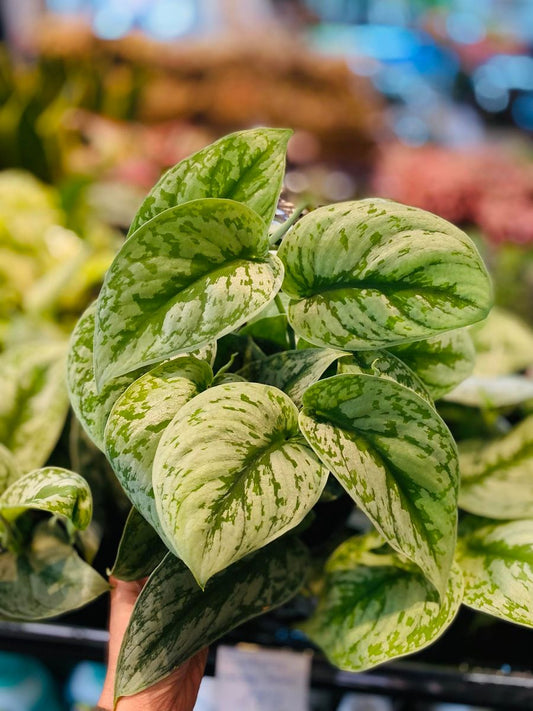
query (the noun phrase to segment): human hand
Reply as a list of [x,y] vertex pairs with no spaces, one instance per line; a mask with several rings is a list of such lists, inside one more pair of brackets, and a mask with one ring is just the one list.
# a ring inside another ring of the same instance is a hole
[[[204,649],[172,672],[172,673],[151,687],[135,695],[121,698],[116,707],[116,711],[193,711],[199,687],[204,671],[208,649]],[[110,632],[107,673],[98,708],[108,711],[113,710],[113,695],[117,662],[122,641],[136,600],[146,581],[126,582],[111,578],[111,607],[109,628]]]

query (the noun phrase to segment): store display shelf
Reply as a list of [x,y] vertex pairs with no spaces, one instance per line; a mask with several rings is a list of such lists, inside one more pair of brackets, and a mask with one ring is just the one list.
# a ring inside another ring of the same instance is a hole
[[[512,671],[503,666],[500,670],[462,665],[457,667],[414,661],[402,661],[392,662],[362,673],[344,672],[333,667],[321,655],[317,654],[313,658],[311,683],[313,687],[345,691],[366,692],[399,698],[412,698],[418,700],[445,701],[508,710],[533,708],[533,674]],[[53,623],[26,623],[0,622],[0,649],[36,656],[44,661],[51,657],[68,659],[72,662],[89,659],[104,661],[108,633],[101,629]],[[211,676],[214,672],[216,648],[211,647],[207,672]],[[234,645],[240,639],[235,635],[231,635],[222,642]],[[268,646],[281,646],[274,641]]]

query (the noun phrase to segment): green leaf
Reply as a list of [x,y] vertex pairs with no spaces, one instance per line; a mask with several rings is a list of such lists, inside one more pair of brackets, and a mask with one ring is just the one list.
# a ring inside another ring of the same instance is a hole
[[0,356],[0,443],[10,450],[20,471],[25,472],[43,465],[52,451],[62,431],[68,410],[68,399],[64,375],[66,346],[63,342],[42,343],[38,342],[14,347]]
[[297,407],[301,407],[304,392],[309,386],[318,380],[332,363],[346,355],[344,352],[331,349],[314,349],[285,351],[262,359],[254,361],[237,372],[245,379],[274,386],[287,393]]
[[306,438],[318,455],[393,548],[417,564],[441,593],[445,590],[455,548],[457,507],[458,469],[456,448],[451,434],[432,406],[411,390],[393,381],[369,375],[339,375],[312,385],[304,395],[304,409],[300,415],[300,426]]
[[125,581],[135,581],[150,575],[161,562],[168,552],[168,550],[154,529],[137,510],[133,507],[128,515],[119,545],[115,562],[110,575]]
[[4,446],[0,444],[0,495],[4,492],[6,488],[20,477],[21,473],[11,452]]
[[364,374],[373,375],[392,380],[415,391],[418,395],[433,405],[431,396],[422,382],[418,377],[404,362],[388,351],[384,350],[373,350],[371,351],[359,351],[339,361],[338,368],[338,374]]
[[299,626],[313,641],[320,646],[334,665],[348,671],[361,671],[395,658],[418,651],[430,644],[451,624],[461,603],[463,588],[461,571],[454,564],[441,602],[438,593],[415,567],[404,562],[396,555],[378,555],[367,550],[358,538],[345,541],[331,557],[326,567],[325,584],[316,611],[310,619]]
[[282,281],[283,269],[277,257],[268,253],[268,237],[265,224],[249,207],[230,200],[204,199],[169,209],[141,227],[124,244],[107,273],[98,301],[94,344],[96,381],[100,389],[111,379],[139,368],[203,346],[235,329],[257,313],[276,295]]
[[115,403],[108,420],[104,437],[107,456],[124,490],[133,504],[156,530],[164,537],[156,510],[152,485],[152,465],[156,450],[163,432],[174,416],[183,405],[209,386],[213,377],[210,365],[191,356],[185,356],[158,366],[133,382]]
[[465,443],[460,449],[461,484],[459,502],[460,507],[472,513],[497,519],[513,519],[533,517],[533,416],[530,416],[501,438],[490,443],[480,442]]
[[131,225],[128,235],[132,234],[142,225],[164,210],[199,198],[228,198],[245,204],[255,211],[268,224],[273,219],[284,176],[286,146],[292,131],[285,129],[257,128],[228,135],[179,163],[164,174],[145,199]]
[[520,624],[533,627],[533,597],[531,593],[533,586],[533,520],[525,520],[501,523],[468,517],[461,526],[457,550],[457,559],[463,571],[465,582],[464,603],[477,610]]
[[533,365],[533,331],[529,325],[520,319],[517,315],[498,307],[494,307],[486,320],[478,324],[470,330],[477,354],[475,369],[476,375],[491,376],[512,374]]
[[391,352],[409,366],[425,385],[433,399],[438,399],[450,391],[471,374],[475,364],[476,354],[472,340],[467,330],[460,329],[451,332],[413,343],[399,345],[392,348]]
[[108,586],[104,579],[90,566],[82,560],[68,543],[65,532],[50,520],[40,524],[37,528],[30,548],[20,556],[7,552],[0,554],[0,618],[25,621],[38,620],[54,617],[87,604],[108,590]]
[[518,375],[496,376],[479,376],[475,375],[468,378],[445,396],[444,400],[467,406],[488,409],[493,409],[518,405],[529,400],[533,400],[533,379]]
[[201,587],[213,575],[253,551],[268,544],[299,524],[317,501],[326,482],[328,473],[309,448],[302,443],[298,427],[298,411],[288,396],[272,386],[253,383],[230,383],[214,387],[200,394],[181,408],[162,436],[154,460],[152,478],[157,510],[162,527],[176,554],[190,569]]
[[285,266],[283,289],[292,299],[288,311],[289,321],[298,335],[317,345],[355,350],[382,348],[404,342],[418,340],[474,323],[486,316],[491,304],[491,292],[489,276],[473,243],[465,233],[444,220],[424,211],[385,200],[368,199],[319,208],[303,217],[284,238],[278,254]]
[[0,513],[5,520],[12,521],[27,510],[32,509],[43,511],[66,518],[78,529],[85,529],[91,521],[92,511],[92,498],[90,489],[86,481],[79,475],[71,471],[57,467],[47,467],[35,470],[18,479],[5,490],[0,498]]
[[308,561],[305,547],[295,537],[279,541],[233,565],[212,579],[203,592],[199,589],[192,575],[181,561],[169,554],[155,571],[139,596],[123,641],[118,662],[115,697],[134,694],[154,684],[199,651],[242,623],[282,604],[295,595],[304,582]]

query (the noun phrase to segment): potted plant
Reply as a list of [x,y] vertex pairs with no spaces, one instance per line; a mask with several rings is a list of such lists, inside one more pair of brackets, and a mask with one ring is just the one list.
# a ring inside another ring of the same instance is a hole
[[[459,462],[455,441],[433,403],[470,374],[475,353],[466,327],[485,318],[491,306],[491,281],[474,245],[460,229],[427,212],[384,200],[370,199],[321,207],[271,228],[283,180],[288,130],[254,129],[229,135],[168,170],[142,204],[96,300],[80,318],[71,338],[68,359],[68,384],[71,406],[89,437],[106,456],[132,504],[112,574],[125,581],[150,576],[137,602],[122,645],[116,680],[116,697],[133,694],[156,683],[193,654],[244,621],[286,602],[304,588],[319,599],[313,614],[300,628],[342,669],[360,670],[422,648],[442,634],[462,603],[526,624],[533,624],[532,602],[524,597],[533,576],[529,558],[533,543],[533,521],[502,522],[467,516],[457,545]],[[349,497],[369,521],[366,534],[323,543],[331,552],[324,564],[311,566],[305,538],[316,523],[318,502],[337,496]]]

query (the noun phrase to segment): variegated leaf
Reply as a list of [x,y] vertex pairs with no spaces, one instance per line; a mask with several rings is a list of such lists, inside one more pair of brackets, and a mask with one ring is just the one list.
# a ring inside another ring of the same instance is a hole
[[445,400],[467,406],[485,409],[493,409],[518,405],[529,400],[533,400],[533,378],[518,375],[496,376],[483,376],[473,375],[461,383],[453,390],[444,397]]
[[162,436],[155,455],[152,478],[157,510],[162,527],[175,552],[190,569],[201,587],[212,576],[251,552],[266,545],[300,523],[318,499],[326,482],[328,472],[309,448],[302,443],[298,428],[298,411],[286,394],[271,386],[254,383],[231,383],[214,387],[198,395],[180,409]]
[[376,554],[368,551],[358,538],[348,540],[340,546],[327,563],[324,587],[316,611],[310,619],[299,626],[326,654],[332,663],[344,670],[361,671],[395,658],[418,651],[435,641],[453,621],[462,600],[463,584],[461,572],[456,565],[452,567],[442,600],[431,584],[416,567],[391,554]]
[[501,438],[492,442],[465,443],[460,449],[461,484],[459,502],[460,507],[472,513],[497,519],[513,519],[533,517],[533,416],[530,416]]
[[65,366],[66,344],[62,342],[43,343],[39,342],[14,347],[0,356],[0,443],[10,450],[20,471],[25,472],[43,465],[52,451],[62,431],[68,410],[68,398],[65,380]]
[[168,550],[154,529],[133,506],[126,521],[111,574],[115,578],[126,581],[135,581],[150,575],[161,562],[168,552]]
[[265,224],[257,214],[244,205],[230,200],[204,199],[169,209],[139,228],[123,246],[107,273],[98,301],[94,345],[96,382],[101,389],[109,380],[139,368],[203,346],[235,329],[257,313],[276,295],[282,280],[283,268],[277,257],[268,253],[268,238]]
[[318,380],[332,363],[346,355],[344,352],[331,349],[290,350],[275,354],[266,358],[254,361],[240,370],[238,374],[248,380],[272,385],[287,393],[297,407],[301,407],[304,392],[309,386]]
[[304,409],[300,415],[300,427],[314,450],[393,548],[417,564],[439,591],[444,594],[454,551],[456,535],[458,472],[456,447],[450,432],[432,406],[411,390],[393,381],[369,375],[339,375],[312,385],[304,395]]
[[128,235],[132,234],[143,224],[164,210],[198,198],[229,198],[245,204],[258,213],[267,224],[273,219],[284,176],[286,146],[292,131],[285,129],[257,128],[228,135],[182,161],[165,173],[146,198],[132,222]]
[[384,350],[355,351],[350,357],[343,358],[338,363],[338,374],[364,374],[373,375],[392,380],[415,391],[421,397],[433,405],[430,394],[420,379],[404,362],[388,351]]
[[191,356],[185,356],[157,366],[131,384],[115,403],[107,422],[104,438],[107,456],[124,490],[133,504],[156,530],[164,537],[156,510],[152,485],[152,464],[159,441],[165,429],[179,409],[187,402],[209,386],[213,377],[210,365]]
[[492,376],[512,374],[533,365],[533,331],[529,325],[522,320],[515,314],[495,306],[491,311],[488,318],[471,329],[471,333],[477,353],[475,368],[475,374],[481,376]]
[[17,480],[22,475],[13,456],[9,450],[4,446],[0,444],[0,496],[8,486]]
[[6,489],[0,497],[0,514],[4,520],[12,521],[29,508],[47,512],[68,519],[76,529],[85,529],[91,521],[92,511],[92,498],[90,489],[86,481],[79,475],[71,471],[57,467],[46,467],[31,472],[18,479]]
[[455,387],[471,374],[475,364],[476,354],[473,342],[467,330],[459,329],[454,331],[416,342],[392,347],[391,352],[408,365],[411,370],[418,376],[434,399],[440,398]]
[[468,516],[461,526],[457,549],[457,559],[463,571],[465,582],[464,603],[477,610],[520,624],[533,627],[533,520],[524,520],[500,523]]
[[373,349],[421,339],[477,322],[486,316],[491,304],[491,292],[489,276],[473,243],[465,233],[444,220],[425,211],[385,200],[369,199],[319,208],[303,217],[284,238],[278,253],[285,266],[283,289],[292,299],[288,311],[289,321],[298,335],[317,345],[352,350]]
[[108,590],[108,586],[104,579],[89,565],[82,560],[67,541],[65,533],[52,520],[43,522],[37,527],[30,548],[18,556],[8,552],[0,553],[0,618],[25,621],[38,620],[54,617],[78,608],[84,606]]
[[308,562],[306,549],[296,538],[276,542],[238,562],[211,580],[204,591],[200,590],[190,572],[180,560],[169,554],[151,576],[137,601],[123,641],[118,663],[115,692],[116,697],[134,694],[154,684],[199,651],[242,623],[284,603],[298,592],[306,577]]

